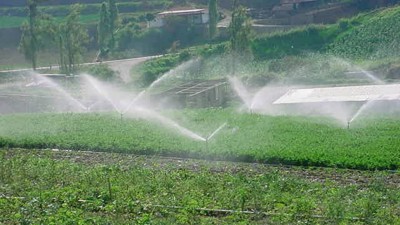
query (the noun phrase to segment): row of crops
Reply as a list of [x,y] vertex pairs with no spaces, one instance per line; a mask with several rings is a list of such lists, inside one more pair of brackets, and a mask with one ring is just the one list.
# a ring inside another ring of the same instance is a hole
[[55,148],[62,149],[119,152],[150,155],[183,156],[211,159],[221,159],[251,162],[276,163],[310,166],[322,166],[363,169],[398,169],[400,165],[400,120],[395,118],[364,118],[354,122],[351,129],[347,129],[326,118],[300,117],[279,116],[275,117],[252,114],[241,114],[231,109],[206,109],[204,110],[190,110],[166,112],[167,116],[173,119],[179,124],[204,137],[209,135],[223,123],[228,123],[217,135],[207,142],[197,141],[182,134],[174,127],[163,126],[159,123],[137,119],[122,118],[115,114],[73,114],[69,113],[61,114],[24,114],[4,115],[0,116],[0,147],[43,148]]
[[[24,150],[0,150],[0,223],[5,224],[399,224],[400,193],[396,187],[381,181],[386,180],[386,175],[379,172],[369,172],[368,184],[364,185],[357,182],[353,185],[339,184],[333,180],[322,182],[302,178],[268,167],[267,170],[253,171],[254,167],[243,167],[239,172],[215,172],[216,167],[211,164],[203,164],[196,170],[179,166],[174,163],[169,164],[146,166],[145,161],[138,160],[129,162],[129,166],[123,166],[119,163],[112,166],[94,161],[90,163],[79,163],[68,160],[54,160],[56,153]],[[71,158],[87,157],[78,153],[66,155]],[[353,176],[345,171],[339,172],[344,176]],[[107,158],[112,158],[114,154],[108,154]],[[226,168],[230,165],[220,165]]]
[[400,46],[399,41],[400,8],[398,7],[395,7],[363,15],[347,20],[342,20],[340,25],[346,29],[346,31],[340,35],[330,47],[332,53],[348,58],[367,59],[371,59],[397,56]]
[[400,46],[399,42],[400,6],[394,6],[394,7],[378,9],[374,11],[363,13],[348,19],[341,19],[338,23],[329,25],[313,25],[284,32],[257,38],[252,42],[252,49],[256,58],[261,59],[272,59],[281,58],[286,56],[301,55],[305,52],[325,52],[340,57],[350,59],[363,60],[380,59],[388,57],[397,57]]

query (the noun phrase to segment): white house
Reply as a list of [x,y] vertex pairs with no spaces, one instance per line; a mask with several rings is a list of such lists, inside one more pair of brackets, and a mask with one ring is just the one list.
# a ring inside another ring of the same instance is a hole
[[186,18],[189,23],[198,25],[207,24],[209,21],[209,14],[207,10],[205,9],[191,9],[189,10],[165,11],[157,14],[156,18],[148,23],[148,27],[163,27],[165,23],[165,19],[172,16],[176,16]]

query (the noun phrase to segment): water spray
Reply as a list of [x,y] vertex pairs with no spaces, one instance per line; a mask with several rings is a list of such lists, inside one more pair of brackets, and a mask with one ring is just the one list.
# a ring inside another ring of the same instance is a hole
[[350,122],[351,123],[361,115],[366,110],[372,105],[370,104],[372,104],[379,98],[373,98],[375,99],[370,99],[365,102],[358,110],[354,115],[349,121],[348,123],[348,127],[350,126]]
[[[74,106],[78,106],[80,109],[81,110],[86,111],[87,107],[69,93],[60,85],[54,81],[44,75],[34,73],[34,78],[35,80],[33,85],[39,85],[45,83],[51,87],[51,89],[58,91],[61,95],[69,101],[69,102],[74,104]],[[27,86],[31,84],[26,85]]]
[[128,105],[122,113],[124,114],[124,113],[128,112],[137,101],[145,94],[146,90],[144,90],[138,94]]
[[228,124],[225,122],[212,133],[207,137],[205,139],[207,152],[209,149],[209,140],[210,140],[218,133]]
[[99,81],[92,77],[88,75],[86,75],[82,76],[86,79],[91,86],[95,89],[98,94],[102,96],[105,100],[109,102],[116,111],[121,114],[121,111],[120,111],[118,106],[116,105],[114,101],[109,94],[105,92],[101,89],[105,88],[101,86],[103,86]]

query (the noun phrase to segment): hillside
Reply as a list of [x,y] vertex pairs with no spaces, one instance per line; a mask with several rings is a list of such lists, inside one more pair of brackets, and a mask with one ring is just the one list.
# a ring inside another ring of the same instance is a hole
[[[128,0],[118,0],[119,3],[124,2],[144,3],[149,2],[156,2],[160,4],[168,4],[176,6],[181,6],[187,4],[200,4],[205,5],[209,2],[206,0],[189,0],[185,1],[179,0],[134,0],[136,1]],[[40,4],[45,5],[67,5],[79,3],[82,4],[100,4],[105,0],[50,0]],[[268,1],[262,0],[240,0],[239,3],[251,7],[264,7],[265,5],[269,6],[272,2],[273,3],[279,2],[279,0],[272,0]],[[26,7],[26,0],[14,0],[12,1],[8,1],[0,2],[0,7]],[[219,0],[219,6],[226,8],[232,6],[232,0]]]
[[[361,14],[353,18],[340,20],[337,24],[327,25],[313,25],[284,32],[276,33],[255,38],[251,44],[254,60],[249,60],[245,58],[235,60],[235,74],[241,77],[248,85],[261,86],[271,82],[279,83],[323,85],[366,84],[371,82],[370,78],[361,72],[352,76],[346,72],[350,71],[371,70],[380,79],[390,81],[394,79],[399,79],[400,65],[400,45],[399,41],[400,27],[400,6],[390,7]],[[227,43],[210,47],[204,47],[205,53],[201,63],[202,67],[191,76],[199,77],[206,79],[223,77],[232,72],[232,60],[228,55],[220,53],[226,51]],[[169,69],[164,67],[157,73],[158,64],[167,59],[159,58],[157,62],[149,62],[143,65],[142,77],[156,77]]]
[[337,24],[322,26],[324,25],[315,25],[267,36],[261,37],[254,40],[252,47],[253,51],[257,59],[263,59],[280,58],[290,55],[296,55],[307,52],[313,52],[328,53],[343,57],[355,59],[363,59],[380,58],[390,56],[398,56],[398,49],[400,49],[399,34],[400,36],[400,6],[380,9],[359,15],[350,19],[342,19]]
[[334,39],[333,43],[328,47],[328,51],[341,56],[364,59],[371,58],[379,58],[393,56],[398,56],[400,48],[400,6],[373,12],[367,14],[363,14],[350,20],[342,20],[339,26],[343,27],[344,31],[338,37]]
[[[398,6],[390,8],[377,10],[359,15],[350,19],[342,19],[339,23],[331,25],[313,25],[301,28],[293,29],[287,32],[269,34],[256,38],[251,45],[254,56],[256,60],[282,59],[288,56],[298,56],[307,53],[328,53],[335,56],[358,60],[396,56],[400,46],[398,42],[400,19],[400,10]],[[153,51],[141,52],[144,45],[138,40],[148,40],[154,43],[159,43],[160,33],[145,32],[146,18],[146,13],[153,13],[173,7],[196,6],[205,6],[208,0],[192,0],[188,1],[166,0],[132,1],[120,0],[117,5],[124,25],[134,24],[120,30],[121,42],[127,45],[121,49],[130,51],[132,47],[137,54],[158,54]],[[24,64],[22,56],[15,52],[20,38],[20,25],[26,18],[26,10],[23,1],[15,1],[11,3],[18,7],[0,7],[0,27],[6,27],[10,29],[0,29],[0,36],[3,41],[0,46],[9,55],[12,62],[0,60],[0,64],[5,65],[18,64]],[[96,48],[95,25],[99,18],[100,0],[86,0],[79,3],[86,3],[82,13],[81,22],[91,25],[89,30],[92,37],[92,50]],[[57,21],[61,21],[69,11],[69,6],[64,4],[71,4],[75,1],[59,1],[49,1],[40,5],[40,10],[54,16]],[[267,2],[258,0],[256,1],[240,1],[250,7],[260,8],[270,6],[274,1]],[[219,0],[220,7],[231,7],[232,0]],[[135,35],[135,29],[140,25],[143,30],[141,35]],[[170,45],[174,40],[170,40],[163,47],[164,52]],[[192,45],[181,42],[180,49]],[[58,63],[56,61],[50,60],[46,65]],[[132,56],[121,54],[120,58]],[[146,35],[154,35],[148,39]],[[88,58],[94,57],[92,52]],[[166,39],[164,35],[162,40]]]
[[[79,3],[82,4],[91,4],[95,3],[100,4],[104,1],[102,0],[51,0],[41,3],[41,5],[67,5]],[[26,0],[14,0],[12,1],[8,1],[0,2],[0,7],[22,7],[26,6]],[[130,0],[118,0],[118,2],[133,2]],[[164,0],[157,0],[160,2],[166,1]],[[134,1],[137,2],[145,2],[143,1]]]

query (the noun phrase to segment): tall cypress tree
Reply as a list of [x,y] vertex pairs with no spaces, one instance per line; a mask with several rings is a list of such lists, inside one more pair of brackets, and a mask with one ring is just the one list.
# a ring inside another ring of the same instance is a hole
[[115,44],[115,40],[114,33],[116,29],[118,26],[118,9],[115,0],[108,0],[109,14],[109,25],[111,37],[109,45],[110,48],[114,48]]
[[37,9],[37,7],[39,3],[47,1],[48,0],[28,0],[28,7],[29,21],[28,25],[24,24],[22,28],[23,32],[21,39],[20,45],[20,49],[24,54],[26,58],[32,62],[32,68],[35,70],[37,66],[37,53],[40,48],[39,47],[40,44],[38,40],[39,31],[38,30],[38,19],[39,13]]
[[237,0],[234,0],[234,9],[232,14],[232,18],[228,28],[230,35],[230,43],[232,62],[232,73],[234,76],[236,69],[236,59],[241,57],[247,55],[247,53],[251,53],[250,49],[251,35],[251,22],[247,15],[247,12],[245,8],[241,6],[238,6]]
[[232,19],[230,24],[228,28],[231,38],[230,40],[231,46],[232,51],[239,53],[247,52],[250,50],[251,32],[251,22],[247,15],[247,12],[245,8],[241,6],[235,8],[232,14]]
[[109,13],[107,9],[107,6],[105,2],[103,2],[101,7],[100,14],[100,18],[97,31],[98,31],[98,42],[100,51],[100,55],[103,56],[107,51],[110,34],[110,18]]
[[88,32],[86,28],[83,24],[79,22],[81,8],[79,4],[71,6],[69,15],[66,17],[66,21],[61,23],[59,26],[59,32],[60,36],[59,40],[60,52],[60,62],[63,61],[65,66],[66,73],[70,74],[76,71],[76,66],[82,58],[82,55],[86,49],[84,45],[89,42],[89,37]]
[[215,37],[217,30],[218,13],[217,8],[217,0],[209,0],[209,35],[210,39],[213,39]]

